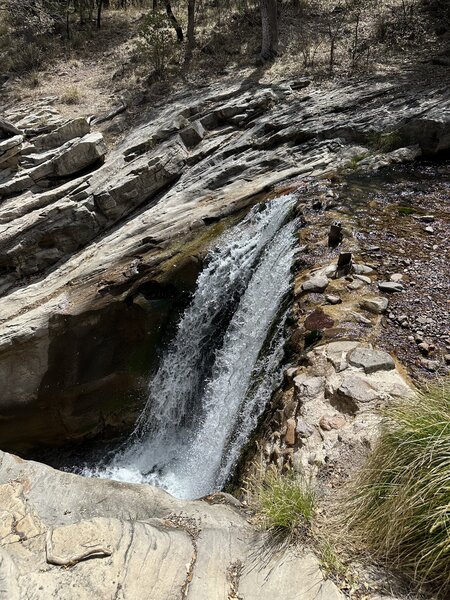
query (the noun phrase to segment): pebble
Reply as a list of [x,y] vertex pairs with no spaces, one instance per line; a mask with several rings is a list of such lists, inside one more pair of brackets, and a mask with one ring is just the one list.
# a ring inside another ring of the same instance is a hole
[[425,230],[427,233],[432,234],[434,233],[434,229],[430,226],[427,226],[425,229]]
[[401,273],[395,273],[390,276],[390,281],[395,282],[401,282],[403,279],[403,274]]
[[428,355],[430,351],[430,347],[428,343],[424,341],[418,343],[418,348],[422,354],[427,355]]

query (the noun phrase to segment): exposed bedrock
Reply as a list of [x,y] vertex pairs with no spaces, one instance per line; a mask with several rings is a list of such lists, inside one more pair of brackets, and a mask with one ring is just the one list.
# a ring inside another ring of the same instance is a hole
[[363,154],[374,168],[445,150],[450,146],[450,90],[381,82],[373,80],[348,85],[301,89],[296,82],[250,86],[218,85],[174,96],[172,103],[157,106],[109,152],[100,132],[91,132],[88,119],[64,120],[47,102],[37,103],[30,111],[11,110],[0,119],[0,384],[0,445],[10,448],[57,442],[93,434],[106,424],[119,424],[118,408],[133,407],[143,389],[167,320],[184,291],[191,289],[207,246],[220,229],[223,218],[238,213],[252,203],[255,195],[294,175],[317,175],[344,167]]

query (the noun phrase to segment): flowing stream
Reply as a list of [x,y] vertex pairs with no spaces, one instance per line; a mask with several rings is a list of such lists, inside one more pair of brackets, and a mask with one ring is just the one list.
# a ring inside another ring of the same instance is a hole
[[128,441],[97,469],[86,469],[85,474],[132,482],[149,482],[164,488],[177,497],[197,498],[222,488],[236,463],[240,454],[279,379],[279,367],[282,356],[284,319],[283,301],[292,285],[291,269],[295,252],[296,221],[291,219],[295,198],[289,194],[253,208],[245,219],[222,236],[208,256],[191,302],[181,318],[175,335],[162,358],[159,368],[149,386],[148,400]]

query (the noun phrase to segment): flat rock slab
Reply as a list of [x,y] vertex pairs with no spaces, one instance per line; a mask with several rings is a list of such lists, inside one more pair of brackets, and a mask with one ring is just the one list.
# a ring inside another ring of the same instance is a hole
[[386,281],[384,282],[380,282],[378,285],[380,291],[388,293],[393,293],[400,292],[404,290],[404,286],[401,283],[392,281]]
[[385,351],[362,347],[357,347],[349,353],[347,359],[350,364],[357,367],[362,367],[367,374],[373,373],[379,371],[387,371],[395,368],[395,364],[391,356]]

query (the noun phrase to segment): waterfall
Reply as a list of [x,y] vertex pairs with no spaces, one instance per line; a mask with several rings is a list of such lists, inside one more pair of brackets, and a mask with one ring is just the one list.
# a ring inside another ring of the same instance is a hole
[[294,195],[286,195],[253,208],[245,218],[221,237],[208,256],[205,267],[199,276],[192,300],[179,322],[176,334],[162,358],[160,366],[149,386],[148,400],[128,441],[107,463],[85,474],[135,482],[148,482],[161,486],[177,497],[198,498],[222,487],[226,481],[278,381],[280,360],[282,356],[284,319],[282,303],[292,285],[291,268],[295,252],[296,221],[289,220],[295,201]]

